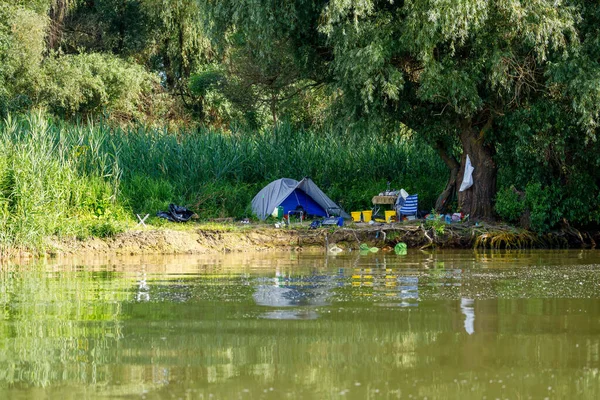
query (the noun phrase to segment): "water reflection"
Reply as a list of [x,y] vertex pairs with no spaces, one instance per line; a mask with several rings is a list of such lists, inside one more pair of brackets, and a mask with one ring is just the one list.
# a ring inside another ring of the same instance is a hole
[[255,290],[252,296],[257,305],[272,307],[295,307],[301,309],[295,310],[283,310],[269,311],[261,315],[263,318],[274,319],[314,319],[319,316],[317,312],[307,308],[330,305],[328,299],[331,295],[331,289],[337,286],[337,281],[335,276],[325,275],[302,275],[294,276],[288,273],[287,274],[277,270],[272,278],[267,278],[263,277],[257,278],[254,284]]
[[423,271],[409,264],[409,268],[402,266],[394,266],[393,260],[395,256],[390,256],[390,261],[388,265],[388,257],[384,257],[382,263],[377,257],[374,267],[369,266],[360,268],[355,266],[352,270],[352,285],[355,296],[363,296],[372,297],[376,300],[384,301],[376,304],[383,306],[418,307],[419,298],[419,276]]
[[461,298],[461,302],[460,307],[461,307],[461,311],[465,316],[464,327],[466,332],[470,335],[475,332],[474,327],[475,316],[474,303],[473,299]]
[[363,256],[342,254],[326,258],[320,254],[242,255],[170,258],[97,264],[10,266],[0,269],[0,398],[143,398],[265,399],[298,398],[318,399],[475,398],[600,398],[600,258],[595,252],[480,254],[470,252],[410,252],[405,256],[378,254]]
[[310,320],[315,319],[319,317],[319,315],[316,311],[303,309],[304,310],[281,310],[271,311],[261,314],[261,317],[267,319],[292,320]]
[[147,283],[146,275],[146,271],[142,270],[139,274],[140,275],[138,281],[138,290],[136,296],[136,301],[149,301],[150,299],[149,286]]

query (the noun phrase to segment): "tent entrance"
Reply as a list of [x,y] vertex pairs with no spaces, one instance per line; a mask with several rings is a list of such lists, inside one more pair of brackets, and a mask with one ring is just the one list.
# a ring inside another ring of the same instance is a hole
[[313,216],[328,216],[325,210],[309,196],[305,192],[300,189],[296,189],[289,194],[287,198],[283,200],[280,204],[284,210],[284,214],[286,214],[290,211],[294,211],[300,206],[302,207],[305,214]]

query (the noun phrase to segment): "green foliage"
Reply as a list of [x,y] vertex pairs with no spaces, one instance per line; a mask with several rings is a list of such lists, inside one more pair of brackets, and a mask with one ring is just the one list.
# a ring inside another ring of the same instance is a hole
[[122,189],[122,196],[132,211],[139,214],[146,213],[154,214],[160,210],[167,210],[168,205],[179,200],[175,194],[174,186],[169,181],[159,178],[151,178],[140,174],[141,171],[136,171],[136,174],[130,177]]
[[[127,218],[115,201],[115,188],[109,173],[100,174],[92,172],[86,173],[77,141],[70,141],[58,127],[49,125],[42,115],[31,115],[24,119],[14,120],[9,118],[0,127],[0,208],[0,253],[11,247],[20,246],[40,250],[46,246],[46,238],[55,235],[60,237],[73,236],[85,237],[91,233],[107,235],[120,229],[116,227],[125,223]],[[99,165],[103,162],[99,159],[95,159]]]
[[119,233],[123,232],[125,229],[123,222],[112,219],[104,219],[89,223],[88,228],[91,236],[103,238],[112,237]]
[[148,47],[154,45],[153,36],[158,34],[159,28],[157,22],[148,5],[149,1],[131,0],[97,0],[93,1],[71,1],[69,12],[62,16],[63,31],[60,36],[60,42],[56,44],[55,49],[61,48],[64,52],[76,49],[76,53],[84,49],[90,52],[104,52],[129,57],[137,55],[141,52],[147,51]]
[[443,235],[445,232],[446,223],[444,219],[444,215],[436,213],[435,211],[432,211],[431,215],[434,217],[431,219],[427,219],[425,223],[425,226],[434,230],[435,234],[439,235]]
[[[531,211],[531,228],[539,232],[555,228],[557,223],[563,218],[570,223],[581,227],[600,222],[600,211],[596,205],[600,190],[598,184],[600,177],[600,160],[597,156],[600,144],[596,141],[590,141],[584,129],[572,121],[575,116],[569,109],[569,104],[544,99],[511,113],[502,119],[501,126],[508,133],[499,139],[506,143],[498,146],[497,162],[501,165],[498,182],[500,189],[497,199],[496,209],[500,216],[508,221],[515,222],[519,220],[518,216],[519,210]],[[513,186],[526,194],[522,201],[517,201],[509,188]]]
[[40,63],[45,49],[44,40],[46,32],[47,20],[46,16],[35,11],[18,5],[13,5],[3,1],[0,5],[0,114],[5,116],[8,111],[21,110],[35,105],[37,97]]
[[225,90],[228,84],[226,73],[219,65],[210,64],[203,67],[200,67],[198,71],[190,76],[189,83],[189,90],[194,102],[192,108],[196,113],[199,120],[211,125],[216,126],[231,122],[233,120],[243,120],[243,116],[236,112]]
[[520,197],[515,188],[512,186],[509,188],[504,188],[498,192],[495,205],[496,211],[501,218],[505,221],[515,223],[519,221],[524,211],[525,206],[524,202]]
[[190,81],[190,89],[193,94],[204,97],[211,91],[222,87],[225,81],[224,73],[216,66],[208,66],[207,68],[191,76]]
[[554,186],[544,187],[538,182],[527,184],[523,195],[519,195],[513,187],[504,189],[499,191],[496,203],[496,210],[502,219],[508,222],[517,223],[522,221],[527,225],[525,227],[539,233],[546,232],[555,227],[562,217],[566,217],[567,207],[561,203],[560,198],[563,191],[559,188]]
[[276,2],[269,0],[250,1],[246,0],[225,0],[220,2],[200,1],[201,7],[205,9],[209,29],[208,34],[212,39],[219,54],[227,60],[226,67],[228,78],[225,90],[229,99],[241,113],[246,115],[247,123],[259,128],[273,125],[282,120],[290,121],[300,126],[322,123],[322,107],[328,107],[331,93],[323,85],[330,75],[328,64],[331,60],[325,36],[319,33],[317,29],[325,0],[296,0]]
[[155,89],[158,85],[158,77],[145,71],[143,67],[137,64],[124,61],[114,56],[106,54],[81,54],[47,58],[44,64],[44,71],[48,78],[42,90],[42,95],[50,110],[55,114],[66,117],[81,115],[99,114],[105,112],[112,115],[121,120],[144,120],[144,116],[141,110],[147,97],[156,96]]
[[560,212],[557,208],[558,200],[556,197],[556,190],[552,187],[543,188],[540,183],[535,183],[527,186],[525,192],[526,206],[530,212],[530,225],[531,229],[537,232],[543,232],[547,231],[554,226],[560,220]]

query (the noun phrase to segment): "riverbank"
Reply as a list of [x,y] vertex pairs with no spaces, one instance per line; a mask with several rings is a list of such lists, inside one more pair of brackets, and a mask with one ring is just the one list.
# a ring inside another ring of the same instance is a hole
[[107,238],[92,238],[84,240],[51,238],[47,242],[46,254],[37,254],[24,250],[11,251],[11,256],[18,258],[33,258],[38,256],[124,254],[129,255],[152,254],[197,254],[260,251],[282,251],[315,249],[343,251],[356,250],[364,243],[384,251],[391,251],[398,242],[405,242],[409,248],[425,249],[436,248],[483,248],[504,249],[541,248],[595,248],[600,236],[600,232],[580,232],[574,229],[557,231],[541,235],[515,227],[482,223],[432,225],[420,220],[408,223],[369,225],[365,224],[351,224],[345,227],[309,229],[307,225],[300,225],[289,228],[278,228],[264,224],[218,224],[192,223],[183,225],[175,224],[164,227],[147,227],[132,229]]

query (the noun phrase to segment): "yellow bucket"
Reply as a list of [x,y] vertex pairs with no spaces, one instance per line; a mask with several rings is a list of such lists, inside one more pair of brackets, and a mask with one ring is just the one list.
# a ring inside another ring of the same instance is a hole
[[395,222],[396,220],[396,211],[394,210],[385,210],[385,221],[388,223]]
[[368,211],[362,211],[362,215],[364,223],[365,222],[367,222],[371,221],[372,217],[372,211],[370,210],[366,210]]
[[360,222],[361,218],[361,212],[359,211],[352,211],[351,214],[353,222]]

